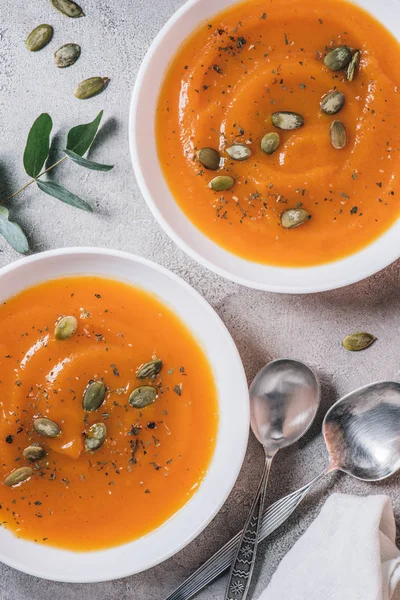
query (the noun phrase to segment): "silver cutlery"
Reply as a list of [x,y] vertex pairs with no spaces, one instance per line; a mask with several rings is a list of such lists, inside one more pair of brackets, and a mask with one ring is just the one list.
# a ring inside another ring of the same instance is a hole
[[[334,404],[327,413],[323,422],[322,429],[329,455],[330,461],[326,469],[305,486],[276,502],[265,510],[260,527],[258,541],[262,541],[282,524],[294,511],[312,488],[327,474],[338,470],[364,481],[379,481],[392,475],[400,469],[400,382],[384,381],[367,385],[345,396]],[[242,531],[239,532],[172,593],[164,600],[188,600],[231,566]]]
[[264,509],[268,478],[273,458],[279,450],[295,443],[307,432],[315,417],[320,403],[320,388],[317,378],[308,366],[296,360],[283,359],[270,362],[255,377],[250,387],[250,402],[251,424],[254,435],[263,447],[265,455],[265,463],[262,476],[235,554],[225,595],[225,600],[246,600],[254,567],[257,549],[259,529]]

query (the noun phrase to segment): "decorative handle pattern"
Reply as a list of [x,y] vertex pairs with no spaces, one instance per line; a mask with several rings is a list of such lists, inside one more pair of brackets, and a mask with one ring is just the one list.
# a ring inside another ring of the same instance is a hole
[[[219,576],[232,564],[242,532],[240,532],[228,542],[188,578],[172,593],[164,600],[188,600]],[[283,522],[287,520],[314,485],[328,473],[330,469],[327,469],[308,484],[296,491],[276,502],[265,510],[260,527],[258,539],[259,542],[263,540],[280,526]]]
[[250,510],[249,516],[243,529],[231,570],[225,596],[225,600],[245,600],[248,592],[254,567],[258,544],[258,536],[264,508],[267,483],[272,459],[267,458],[260,484]]

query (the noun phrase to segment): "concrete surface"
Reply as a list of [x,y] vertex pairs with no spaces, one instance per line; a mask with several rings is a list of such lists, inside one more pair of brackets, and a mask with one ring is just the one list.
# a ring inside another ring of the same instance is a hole
[[[381,378],[398,378],[400,369],[399,262],[372,278],[346,289],[315,295],[288,297],[249,290],[224,280],[194,263],[170,241],[153,219],[140,194],[131,167],[128,148],[127,116],[131,91],[139,64],[149,44],[168,17],[182,4],[184,0],[81,0],[87,18],[74,20],[57,13],[48,1],[0,0],[0,198],[5,198],[27,180],[21,163],[27,131],[40,112],[48,111],[53,117],[57,146],[61,149],[68,127],[92,119],[102,107],[105,112],[104,124],[92,154],[92,158],[117,165],[109,174],[86,171],[75,165],[65,163],[58,169],[57,178],[98,206],[96,214],[88,215],[70,208],[30,187],[10,204],[12,215],[29,233],[32,251],[37,252],[62,246],[81,245],[107,246],[136,253],[162,264],[186,279],[215,307],[234,337],[244,362],[249,380],[267,360],[284,356],[300,358],[317,370],[323,384],[323,402],[317,421],[308,435],[298,446],[278,455],[271,474],[270,501],[306,482],[320,471],[326,463],[326,453],[319,433],[321,421],[328,406],[340,395],[358,386]],[[0,600],[160,600],[233,535],[242,526],[262,469],[262,452],[252,437],[241,476],[229,500],[211,525],[188,547],[166,563],[141,575],[110,583],[85,585],[67,585],[42,581],[0,565]],[[319,489],[279,531],[260,547],[254,598],[258,597],[282,558],[316,515],[327,496],[334,491],[358,493],[389,493],[394,503],[396,514],[400,517],[399,476],[381,484],[367,485],[338,474],[325,480]],[[112,78],[109,87],[103,95],[85,102],[74,99],[72,92],[77,82],[94,74]],[[365,353],[351,355],[340,348],[340,341],[345,334],[359,329],[373,332],[380,340]],[[36,24],[52,23],[56,31],[51,45],[37,54],[29,54],[24,45],[27,34]],[[55,69],[51,55],[60,45],[70,41],[81,43],[82,56],[76,65],[66,70]],[[221,599],[225,584],[224,577],[198,596],[199,600]],[[0,267],[18,258],[0,237]]]

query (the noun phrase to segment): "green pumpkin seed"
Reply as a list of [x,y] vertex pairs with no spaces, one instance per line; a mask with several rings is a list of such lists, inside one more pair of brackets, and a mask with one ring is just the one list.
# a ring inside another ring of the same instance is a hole
[[33,473],[33,469],[30,467],[22,467],[15,470],[6,477],[4,481],[4,485],[11,487],[19,484],[27,480],[31,477]]
[[328,115],[332,115],[338,113],[342,108],[345,102],[345,98],[344,94],[336,90],[329,93],[324,97],[320,104],[322,112]]
[[77,4],[71,0],[51,0],[52,5],[60,12],[67,16],[71,18],[77,18],[85,16],[81,7]]
[[251,157],[252,151],[247,145],[243,144],[233,144],[232,146],[225,149],[230,158],[237,161],[242,161],[246,160]]
[[38,445],[32,444],[32,445],[24,449],[23,454],[24,458],[31,461],[36,461],[41,459],[45,455],[45,451],[42,447]]
[[303,116],[297,113],[289,111],[282,111],[273,113],[271,117],[273,125],[278,128],[284,130],[291,130],[299,128],[304,125],[304,120]]
[[157,358],[153,358],[153,360],[140,366],[135,374],[138,379],[147,379],[149,378],[154,379],[160,372],[163,366],[163,361]]
[[347,68],[346,74],[347,78],[348,81],[352,81],[358,69],[360,60],[360,51],[357,50],[353,55],[353,56]]
[[149,386],[142,386],[133,390],[129,398],[129,402],[133,407],[138,408],[144,408],[149,405],[153,403],[156,399],[158,395],[156,388]]
[[93,77],[83,81],[79,83],[75,90],[74,94],[76,98],[81,99],[87,99],[92,97],[100,93],[107,87],[110,78],[104,77]]
[[84,410],[88,412],[96,411],[102,404],[104,402],[106,390],[104,383],[101,381],[94,381],[88,385],[84,393],[82,404]]
[[48,438],[55,438],[59,436],[61,432],[61,430],[58,424],[48,418],[42,417],[43,418],[38,418],[34,420],[33,425],[36,432],[41,435]]
[[331,145],[336,149],[342,149],[345,147],[347,140],[347,135],[345,127],[341,121],[336,120],[332,122],[330,129]]
[[374,335],[364,332],[356,332],[358,333],[351,334],[345,337],[342,342],[342,346],[349,351],[360,351],[365,349],[372,345],[377,339]]
[[78,327],[78,323],[77,319],[73,316],[66,316],[59,319],[55,326],[54,335],[57,340],[65,340],[71,338],[75,333]]
[[282,226],[286,229],[291,229],[300,226],[311,218],[311,216],[308,211],[302,208],[295,208],[293,209],[289,209],[284,211],[281,215],[281,222]]
[[104,423],[94,423],[85,433],[85,449],[88,451],[93,452],[97,450],[102,446],[106,439],[107,433],[106,427]]
[[28,36],[25,43],[28,50],[32,52],[35,52],[40,50],[48,44],[52,38],[53,34],[53,27],[47,24],[41,24],[34,29]]
[[264,135],[261,141],[261,149],[267,154],[273,154],[278,148],[280,144],[280,137],[278,133],[274,132],[271,132]]
[[343,69],[347,67],[350,62],[352,58],[352,53],[350,49],[346,46],[339,46],[331,51],[325,56],[324,63],[330,70],[334,71],[338,71]]
[[201,149],[198,154],[198,160],[206,169],[211,170],[217,170],[219,169],[221,157],[218,151],[212,148],[207,147]]
[[79,45],[74,43],[69,43],[60,47],[54,54],[54,58],[57,68],[65,68],[70,66],[74,64],[79,58],[81,53],[81,49]]
[[233,187],[235,183],[235,179],[233,177],[229,176],[218,176],[216,177],[210,181],[209,186],[211,189],[217,192],[227,191]]

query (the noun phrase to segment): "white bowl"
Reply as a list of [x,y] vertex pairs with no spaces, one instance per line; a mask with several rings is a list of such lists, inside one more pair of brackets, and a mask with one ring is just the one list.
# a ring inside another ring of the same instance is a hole
[[[165,231],[180,247],[201,264],[222,276],[246,286],[269,291],[285,293],[307,293],[339,288],[363,279],[386,267],[400,257],[400,221],[396,222],[389,230],[373,243],[359,252],[341,260],[323,265],[306,268],[288,268],[263,265],[245,260],[219,247],[192,224],[176,203],[164,178],[157,155],[155,129],[156,108],[160,87],[169,64],[183,40],[204,20],[210,21],[212,16],[224,8],[233,4],[237,0],[189,0],[174,14],[154,40],[139,70],[131,103],[129,128],[131,156],[137,179],[143,195],[153,214]],[[397,0],[357,0],[358,4],[371,13],[399,39],[400,25],[400,12]]]
[[205,300],[183,280],[161,267],[144,259],[122,252],[90,248],[74,248],[46,252],[16,262],[0,270],[0,302],[35,284],[46,280],[70,275],[91,274],[117,279],[136,285],[152,293],[173,310],[189,328],[202,346],[212,367],[218,392],[220,420],[215,451],[207,473],[199,489],[184,507],[159,528],[136,541],[106,550],[80,553],[56,549],[17,538],[8,530],[0,527],[0,561],[19,570],[42,578],[66,582],[91,582],[115,579],[143,571],[163,561],[180,550],[198,535],[214,517],[227,498],[237,478],[246,451],[249,427],[249,407],[246,377],[236,346],[221,320]]

